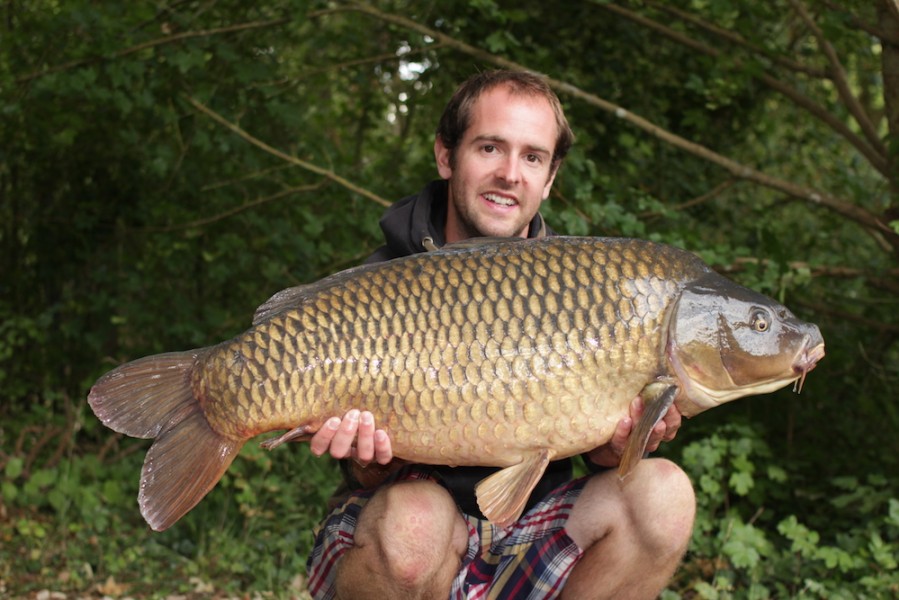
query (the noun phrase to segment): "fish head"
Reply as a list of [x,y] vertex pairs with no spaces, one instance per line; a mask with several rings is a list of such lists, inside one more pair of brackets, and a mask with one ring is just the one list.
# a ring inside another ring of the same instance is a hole
[[674,306],[669,326],[667,357],[682,390],[676,402],[681,414],[689,417],[708,409],[741,397],[772,392],[796,381],[799,390],[806,375],[824,355],[824,340],[816,325],[799,320],[786,308],[772,299],[737,284],[715,273],[709,273],[686,287]]

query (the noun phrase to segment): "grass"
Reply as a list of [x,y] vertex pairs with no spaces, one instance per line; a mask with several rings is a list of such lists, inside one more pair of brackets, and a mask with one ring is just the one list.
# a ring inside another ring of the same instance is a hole
[[327,499],[339,478],[333,462],[312,456],[306,445],[295,445],[269,453],[250,442],[220,483],[194,510],[165,532],[152,532],[141,518],[136,500],[143,451],[149,443],[116,437],[114,443],[105,447],[86,447],[55,461],[43,451],[0,454],[0,471],[3,493],[0,508],[0,598],[211,598],[305,598],[305,561],[312,542],[312,528],[324,514]]

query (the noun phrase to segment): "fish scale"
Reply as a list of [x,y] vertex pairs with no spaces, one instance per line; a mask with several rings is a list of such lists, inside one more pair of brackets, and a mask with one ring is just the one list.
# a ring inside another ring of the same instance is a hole
[[[202,387],[209,421],[220,432],[234,437],[307,423],[317,425],[329,416],[340,414],[364,401],[390,435],[395,453],[414,461],[434,462],[445,457],[436,447],[449,442],[458,448],[453,464],[477,464],[484,453],[508,455],[505,464],[515,464],[521,457],[508,450],[530,444],[535,434],[545,435],[560,457],[578,452],[586,434],[573,435],[573,425],[582,412],[581,398],[601,398],[625,404],[640,391],[640,382],[609,392],[601,383],[624,369],[619,363],[629,356],[652,356],[628,367],[645,378],[658,370],[658,357],[646,353],[647,346],[657,345],[664,287],[651,283],[670,267],[661,256],[655,261],[655,270],[628,250],[599,255],[590,244],[579,244],[564,252],[551,245],[512,265],[508,256],[460,251],[458,260],[401,262],[321,291],[315,300],[266,321],[243,337],[207,354]],[[575,287],[577,266],[606,264],[609,283],[602,287]],[[287,338],[296,346],[293,355],[306,357],[306,361],[284,361],[285,352],[278,340]],[[648,285],[622,285],[613,279],[639,274]],[[240,352],[243,358],[224,369],[221,357]],[[591,433],[597,441],[608,436],[611,422]],[[238,394],[240,410],[234,411],[230,390],[248,390]],[[460,427],[466,434],[464,441],[448,431]],[[495,406],[510,398],[514,411]],[[529,383],[512,391],[513,379]],[[509,426],[520,417],[526,426]],[[493,421],[492,427],[481,427],[485,418]]]
[[388,432],[395,456],[414,462],[505,467],[476,487],[482,513],[502,526],[514,520],[549,461],[583,452],[606,443],[638,394],[647,407],[629,440],[619,472],[624,476],[639,460],[652,427],[673,402],[686,417],[740,396],[771,391],[804,376],[823,355],[823,340],[816,326],[800,322],[776,302],[721,277],[691,253],[665,245],[630,239],[554,237],[541,240],[487,240],[346,270],[315,283],[281,291],[258,309],[251,329],[219,345],[183,353],[169,353],[126,363],[99,379],[88,397],[94,411],[105,424],[128,435],[157,438],[145,459],[139,503],[143,515],[155,530],[168,528],[213,487],[247,439],[267,431],[288,430],[264,443],[270,449],[285,441],[307,439],[329,418],[355,408],[372,411],[377,425]]

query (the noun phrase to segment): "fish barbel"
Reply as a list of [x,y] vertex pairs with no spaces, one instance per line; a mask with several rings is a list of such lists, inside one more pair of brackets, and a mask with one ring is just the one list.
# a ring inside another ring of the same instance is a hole
[[608,441],[633,398],[641,394],[645,409],[630,438],[618,472],[623,478],[642,457],[651,429],[673,402],[686,417],[743,396],[770,392],[803,378],[824,355],[824,341],[817,327],[799,320],[780,304],[716,273],[693,254],[667,245],[625,238],[552,237],[539,240],[483,240],[342,271],[317,282],[281,291],[257,310],[252,327],[228,341],[203,349],[152,356],[126,363],[99,378],[88,397],[96,416],[111,429],[138,438],[155,438],[143,465],[139,498],[141,513],[154,530],[166,530],[213,488],[248,439],[268,431],[288,430],[264,445],[271,448],[285,441],[306,440],[328,419],[356,408],[373,412],[377,426],[389,432],[395,457],[418,463],[503,467],[477,485],[476,494],[484,516],[502,526],[515,521],[549,461],[592,450]]

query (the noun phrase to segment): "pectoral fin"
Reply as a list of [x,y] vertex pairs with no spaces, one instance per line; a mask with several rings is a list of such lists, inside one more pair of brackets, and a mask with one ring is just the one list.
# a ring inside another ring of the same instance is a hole
[[314,433],[318,431],[318,426],[306,424],[297,427],[277,437],[267,439],[259,445],[265,449],[271,450],[287,442],[304,442],[309,441]]
[[645,386],[640,395],[643,401],[644,407],[643,413],[630,435],[618,469],[619,478],[624,479],[642,459],[652,431],[654,427],[665,415],[678,393],[678,387],[667,383],[656,382]]
[[508,527],[520,516],[531,493],[545,471],[551,457],[549,450],[543,449],[527,457],[520,463],[503,469],[479,482],[475,488],[475,493],[481,513],[489,520],[500,527]]

